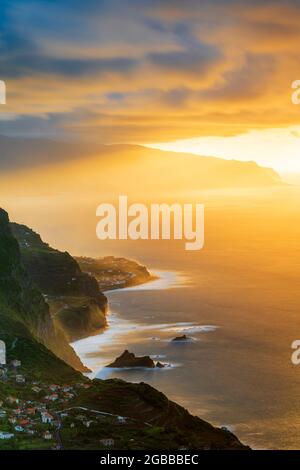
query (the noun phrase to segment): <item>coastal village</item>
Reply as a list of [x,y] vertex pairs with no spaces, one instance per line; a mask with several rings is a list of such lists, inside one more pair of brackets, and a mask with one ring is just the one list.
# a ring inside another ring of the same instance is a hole
[[[196,416],[192,416],[188,411],[145,382],[133,383],[116,378],[89,380],[84,374],[89,371],[79,360],[66,337],[66,330],[63,324],[55,325],[49,307],[42,296],[66,297],[81,301],[88,299],[92,305],[97,305],[101,319],[105,319],[106,297],[100,290],[96,279],[81,270],[79,264],[66,252],[60,252],[43,243],[40,237],[25,226],[10,223],[8,214],[0,209],[0,268],[0,450],[40,450],[44,449],[59,450],[155,450],[212,449],[245,448],[230,431],[214,427]],[[133,367],[141,366],[140,361],[146,361],[147,368],[160,367],[148,356],[138,357],[128,351],[122,354],[123,367],[129,365]],[[18,238],[22,239],[24,231],[35,241],[27,252],[19,252]],[[93,333],[93,328],[82,329],[81,321],[76,333],[87,337]],[[69,312],[73,322],[82,316],[82,309]],[[149,279],[149,273],[142,268],[144,281]],[[87,311],[85,317],[89,322],[92,312]],[[98,271],[98,266],[89,267],[90,272]],[[188,341],[184,334],[178,341]],[[105,270],[112,269],[110,260]],[[72,279],[78,279],[75,287],[72,283]]]
[[[6,364],[5,347],[4,341],[0,341],[0,381],[1,389],[14,390],[12,394],[2,395],[0,401],[0,449],[14,448],[14,441],[19,449],[21,441],[24,449],[34,447],[34,448],[59,450],[63,448],[62,433],[66,434],[69,439],[83,432],[86,436],[88,430],[94,432],[100,426],[105,429],[110,424],[121,426],[127,423],[127,418],[73,405],[80,392],[91,387],[89,383],[79,382],[71,385],[67,383],[62,385],[54,384],[46,384],[40,381],[32,380],[22,372],[22,361],[17,358]],[[104,434],[98,440],[99,448],[113,448],[116,440]]]
[[83,271],[96,278],[101,291],[112,290],[120,288],[128,287],[148,282],[155,279],[154,275],[150,274],[146,267],[141,265],[135,261],[124,258],[111,256],[107,256],[102,258],[96,259],[84,257],[77,257],[76,260]]

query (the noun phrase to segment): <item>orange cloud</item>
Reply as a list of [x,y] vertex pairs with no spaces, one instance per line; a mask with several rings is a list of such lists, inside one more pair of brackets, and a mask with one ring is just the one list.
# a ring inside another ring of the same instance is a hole
[[110,10],[104,18],[96,14],[83,19],[86,30],[73,41],[71,32],[51,35],[51,31],[39,37],[40,48],[22,66],[8,61],[11,74],[8,78],[8,103],[4,115],[12,120],[5,126],[13,131],[15,125],[33,117],[48,123],[49,131],[105,142],[152,142],[207,135],[232,135],[249,130],[298,124],[300,120],[300,109],[291,105],[291,83],[300,76],[298,56],[300,9],[295,1],[285,4],[265,2],[200,2],[188,0],[184,3],[175,1],[171,8],[169,2],[154,2],[151,8],[147,1],[140,11],[123,8],[124,18],[120,24],[119,13]]

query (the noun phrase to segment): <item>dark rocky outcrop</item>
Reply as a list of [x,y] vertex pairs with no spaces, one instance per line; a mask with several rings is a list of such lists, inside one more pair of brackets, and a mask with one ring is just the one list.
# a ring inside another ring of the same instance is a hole
[[172,342],[188,342],[192,340],[193,339],[187,336],[188,335],[183,334],[183,335],[176,337],[172,339]]

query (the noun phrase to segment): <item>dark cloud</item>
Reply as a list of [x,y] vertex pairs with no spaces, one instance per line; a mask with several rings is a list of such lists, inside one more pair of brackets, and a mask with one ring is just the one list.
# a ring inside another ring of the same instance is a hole
[[132,58],[128,58],[96,59],[62,59],[43,56],[39,53],[27,51],[19,51],[16,53],[0,58],[1,69],[3,70],[2,77],[7,78],[29,76],[35,73],[38,74],[59,75],[72,78],[84,75],[110,73],[117,73],[122,74],[132,70],[138,66],[138,61]]

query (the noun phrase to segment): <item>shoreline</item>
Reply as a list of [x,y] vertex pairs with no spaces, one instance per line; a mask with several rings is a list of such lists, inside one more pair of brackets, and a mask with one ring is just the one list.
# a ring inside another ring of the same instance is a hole
[[[121,315],[114,311],[113,305],[120,306],[119,302],[115,303],[110,296],[117,292],[152,290],[161,290],[170,289],[186,285],[187,278],[182,273],[175,271],[154,270],[150,270],[153,274],[150,279],[142,283],[127,287],[118,287],[102,292],[108,297],[107,325],[102,329],[94,334],[82,339],[69,343],[82,362],[91,372],[84,374],[90,378],[95,378],[103,368],[104,370],[108,362],[106,359],[101,360],[101,352],[104,353],[107,347],[116,344],[117,340],[129,335],[138,330],[150,329],[152,325],[146,325],[122,318]],[[193,326],[190,322],[182,322],[181,327]],[[104,371],[104,375],[108,375],[111,370],[108,368]],[[177,323],[169,326],[176,328]],[[161,324],[162,329],[167,325]],[[111,360],[116,359],[111,356]],[[164,368],[163,370],[171,368]],[[96,361],[98,365],[95,365]]]
[[151,274],[150,277],[142,281],[137,281],[131,285],[125,285],[124,287],[120,287],[120,285],[116,285],[102,291],[105,295],[110,292],[113,291],[119,291],[133,288],[156,281],[160,279],[159,277]]

